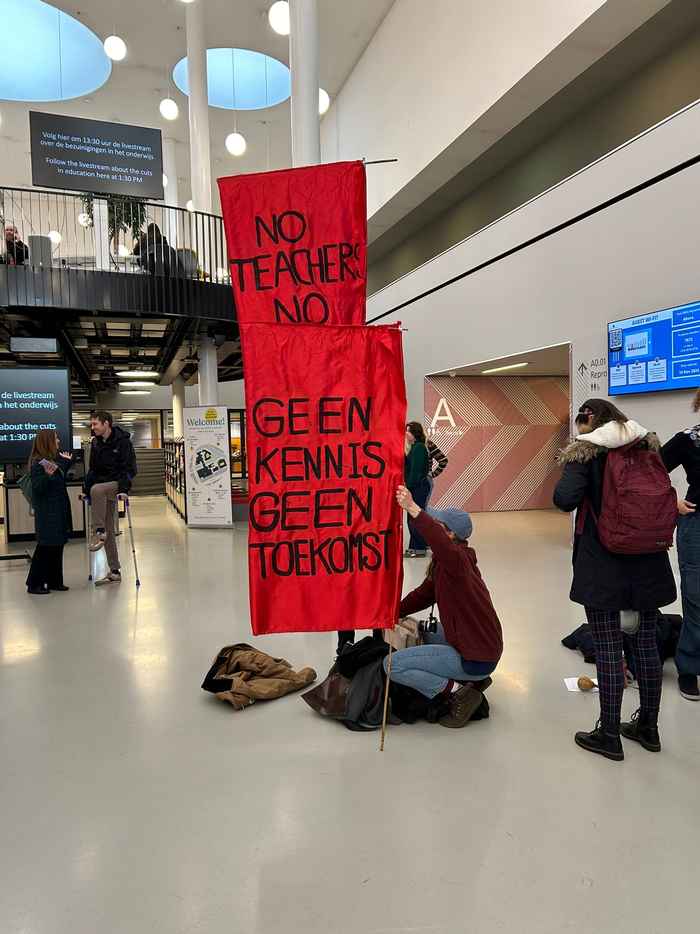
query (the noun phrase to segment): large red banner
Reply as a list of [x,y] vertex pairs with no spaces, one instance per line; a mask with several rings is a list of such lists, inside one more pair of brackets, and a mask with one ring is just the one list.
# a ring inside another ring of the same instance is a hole
[[402,522],[394,491],[403,480],[404,438],[406,407],[400,329],[396,327],[281,326],[274,324],[244,324],[241,329],[244,349],[249,481],[249,568],[251,620],[254,634],[392,627],[397,621],[402,581]]
[[364,324],[366,291],[366,185],[364,164],[360,162],[342,162],[270,172],[241,175],[218,179],[228,250],[228,261],[238,323],[257,322],[332,324]]

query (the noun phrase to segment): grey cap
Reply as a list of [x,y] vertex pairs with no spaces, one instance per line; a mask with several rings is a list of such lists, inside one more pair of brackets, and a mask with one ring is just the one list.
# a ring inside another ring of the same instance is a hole
[[453,508],[441,509],[443,510],[428,508],[426,511],[429,516],[447,526],[459,538],[465,540],[469,539],[473,530],[473,524],[470,516],[467,512]]

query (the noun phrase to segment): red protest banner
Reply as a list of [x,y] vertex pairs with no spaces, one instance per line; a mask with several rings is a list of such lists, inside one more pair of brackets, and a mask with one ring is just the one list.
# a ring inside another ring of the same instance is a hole
[[249,572],[252,627],[254,634],[392,627],[397,621],[402,581],[402,522],[394,491],[403,480],[405,415],[406,411],[400,328],[394,327],[283,326],[250,323],[241,327],[245,351],[245,376],[249,477]]
[[315,324],[364,324],[366,293],[366,248],[367,244],[365,167],[362,162],[342,162],[218,179],[228,250],[228,261],[238,322],[310,323]]

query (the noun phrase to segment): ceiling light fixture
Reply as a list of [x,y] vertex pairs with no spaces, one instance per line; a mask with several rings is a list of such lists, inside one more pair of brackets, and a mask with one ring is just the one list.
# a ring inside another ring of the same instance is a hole
[[85,212],[80,212],[77,217],[78,222],[82,227],[86,228],[92,225],[92,220],[89,214]]
[[231,48],[231,55],[232,95],[232,102],[234,114],[234,131],[226,136],[225,141],[225,148],[233,157],[241,157],[246,151],[247,147],[247,143],[244,136],[238,132],[236,107],[237,103],[236,88],[235,53],[235,49]]
[[121,395],[146,395],[150,393],[150,390],[144,390],[138,389],[136,390],[121,390]]
[[278,0],[270,6],[268,13],[268,20],[271,27],[277,34],[284,36],[290,35],[290,16],[289,3],[285,0]]
[[115,372],[118,377],[129,377],[140,378],[158,379],[158,375],[155,371],[139,370],[123,370]]
[[242,156],[246,151],[247,147],[247,143],[243,135],[238,132],[234,132],[229,134],[228,134],[225,140],[225,146],[228,152],[232,155],[238,157]]
[[142,381],[131,381],[127,382],[120,382],[119,385],[120,387],[133,388],[146,388],[151,389],[154,387],[154,383]]
[[172,121],[177,119],[179,115],[179,108],[177,102],[170,97],[166,97],[160,101],[159,109],[162,117],[167,120]]
[[328,111],[331,103],[329,94],[323,88],[319,88],[319,115],[321,116],[325,115]]
[[127,48],[126,44],[122,38],[116,35],[111,35],[105,38],[103,45],[104,50],[108,57],[113,61],[122,61],[126,56],[127,52]]
[[513,364],[487,369],[482,371],[482,375],[486,375],[524,368],[530,364],[527,361],[522,363]]

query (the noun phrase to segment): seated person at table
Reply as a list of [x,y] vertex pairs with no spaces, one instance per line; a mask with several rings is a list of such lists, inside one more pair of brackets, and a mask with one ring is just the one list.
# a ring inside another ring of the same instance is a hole
[[5,253],[0,260],[8,265],[18,266],[25,265],[29,256],[29,250],[25,243],[20,239],[16,226],[12,224],[7,224],[5,228]]
[[[466,512],[454,509],[424,511],[416,504],[407,488],[401,485],[397,492],[397,500],[434,554],[424,582],[403,599],[400,606],[400,616],[405,617],[437,605],[441,621],[438,633],[426,633],[426,644],[397,651],[392,658],[391,681],[411,687],[432,700],[442,695],[449,704],[449,712],[438,721],[445,727],[458,728],[466,725],[483,700],[482,690],[486,688],[501,656],[503,647],[501,626],[489,593],[478,568],[476,554],[467,541],[471,531],[471,520]],[[462,685],[453,693],[454,682]],[[383,664],[388,669],[388,657]]]

